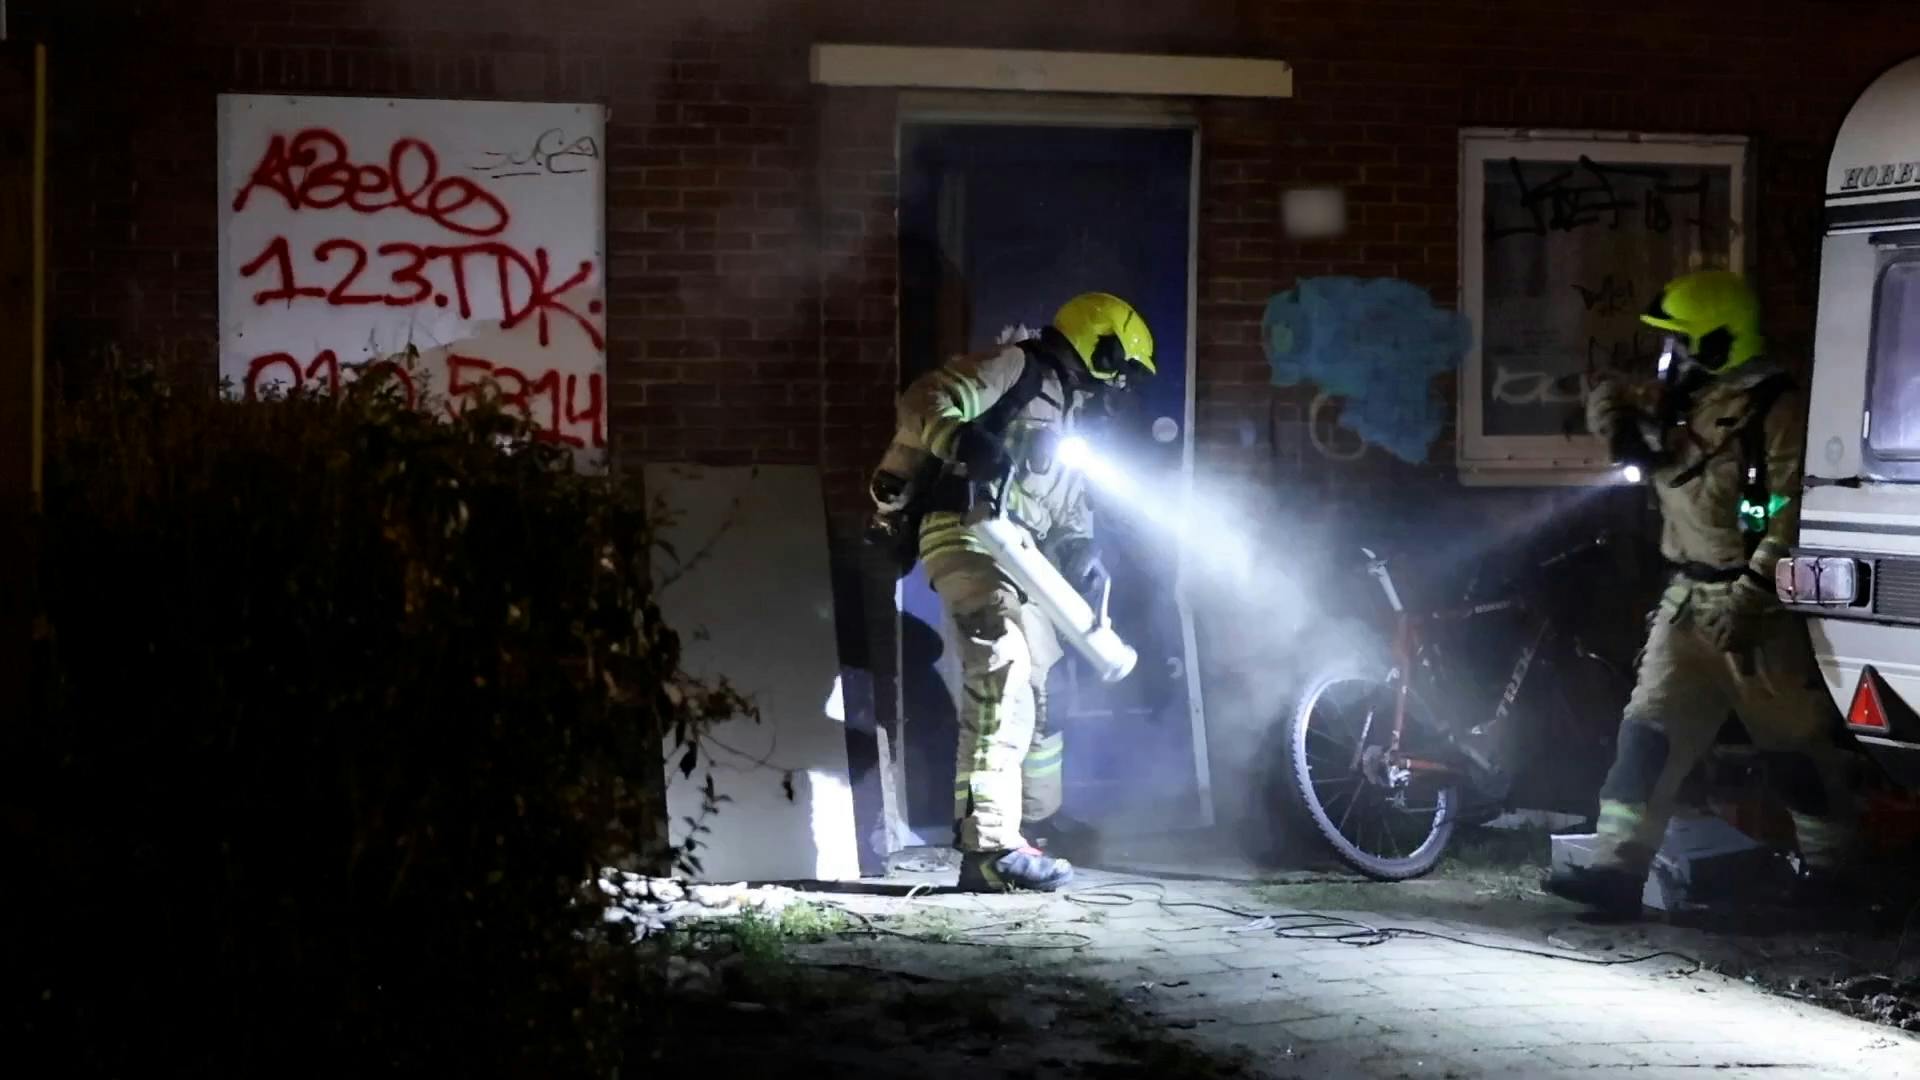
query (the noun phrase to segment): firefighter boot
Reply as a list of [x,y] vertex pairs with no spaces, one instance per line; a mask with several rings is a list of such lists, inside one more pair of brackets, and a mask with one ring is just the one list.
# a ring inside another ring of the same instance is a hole
[[1558,867],[1541,882],[1545,891],[1584,905],[1603,918],[1620,921],[1636,919],[1641,915],[1645,875],[1614,867],[1597,866],[1593,867]]
[[964,852],[957,888],[964,892],[1058,891],[1072,881],[1073,868],[1067,860],[1050,857],[1030,846],[1004,851]]

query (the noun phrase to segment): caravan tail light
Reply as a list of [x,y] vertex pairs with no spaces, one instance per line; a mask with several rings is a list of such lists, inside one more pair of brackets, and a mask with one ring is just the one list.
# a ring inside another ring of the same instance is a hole
[[1776,593],[1784,604],[1829,606],[1853,606],[1862,602],[1861,584],[1864,576],[1861,563],[1854,558],[1798,556],[1782,558],[1776,563],[1775,572]]
[[1855,729],[1886,732],[1889,727],[1874,670],[1867,666],[1862,672],[1847,717],[1848,726]]

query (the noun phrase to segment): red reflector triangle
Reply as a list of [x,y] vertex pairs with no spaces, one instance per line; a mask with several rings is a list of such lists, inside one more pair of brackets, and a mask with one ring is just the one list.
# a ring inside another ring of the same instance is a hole
[[1847,717],[1850,727],[1872,729],[1884,731],[1889,727],[1877,687],[1874,673],[1870,667],[1863,671]]

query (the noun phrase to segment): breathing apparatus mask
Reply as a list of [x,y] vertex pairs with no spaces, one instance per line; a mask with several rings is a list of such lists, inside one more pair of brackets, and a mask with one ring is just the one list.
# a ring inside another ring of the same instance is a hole
[[1085,366],[1090,377],[1101,388],[1114,392],[1125,390],[1131,381],[1144,377],[1149,373],[1143,364],[1128,357],[1125,348],[1117,336],[1105,335],[1100,338]]
[[1669,462],[1671,457],[1667,444],[1667,433],[1685,424],[1694,394],[1709,375],[1691,356],[1685,338],[1675,333],[1665,336],[1656,364],[1657,400],[1651,414],[1630,406],[1615,427],[1610,449],[1615,462],[1638,472],[1648,472]]

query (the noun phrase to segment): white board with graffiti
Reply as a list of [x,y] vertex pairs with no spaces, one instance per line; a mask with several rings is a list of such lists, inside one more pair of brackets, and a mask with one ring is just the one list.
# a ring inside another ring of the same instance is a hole
[[597,457],[606,444],[604,197],[604,109],[598,105],[229,95],[219,98],[220,372],[235,396],[301,389],[329,392],[383,367],[406,395],[426,407],[456,412],[480,393],[495,393],[534,424],[543,438]]
[[1459,461],[1463,481],[1487,483],[1578,483],[1610,478],[1603,448],[1583,430],[1584,395],[1595,378],[1613,372],[1653,373],[1660,342],[1638,319],[1666,280],[1693,269],[1722,267],[1744,269],[1745,139],[1692,136],[1470,131],[1462,135],[1462,302],[1477,331],[1460,379]]

